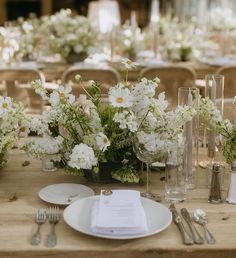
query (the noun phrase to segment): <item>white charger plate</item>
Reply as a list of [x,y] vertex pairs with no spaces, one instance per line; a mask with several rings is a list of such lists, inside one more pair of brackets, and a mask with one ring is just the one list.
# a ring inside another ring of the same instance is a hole
[[146,237],[160,232],[167,228],[171,224],[172,220],[172,215],[168,208],[159,203],[153,201],[146,198],[141,197],[141,201],[145,211],[147,220],[148,228],[148,232],[143,234],[121,235],[107,235],[95,233],[91,231],[91,213],[94,202],[99,199],[99,195],[86,198],[82,199],[76,201],[70,205],[65,209],[63,214],[65,222],[72,228],[82,233],[93,236],[102,238],[123,240],[126,239],[134,239]]
[[59,183],[61,184],[57,184],[49,185],[40,190],[38,194],[40,198],[44,201],[54,204],[59,205],[68,205],[77,200],[94,195],[94,191],[90,188],[84,185],[79,184],[67,183]]

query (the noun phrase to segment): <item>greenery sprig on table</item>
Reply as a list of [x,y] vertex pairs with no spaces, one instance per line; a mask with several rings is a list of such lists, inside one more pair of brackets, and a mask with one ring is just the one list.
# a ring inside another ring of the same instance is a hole
[[[223,155],[228,163],[231,164],[236,160],[236,127],[227,119],[224,120],[220,112],[212,101],[208,98],[200,98],[199,101],[199,113],[203,120],[205,127],[209,130],[213,130],[222,135],[224,139],[223,146]],[[234,97],[234,102],[231,104],[236,106],[236,97]]]

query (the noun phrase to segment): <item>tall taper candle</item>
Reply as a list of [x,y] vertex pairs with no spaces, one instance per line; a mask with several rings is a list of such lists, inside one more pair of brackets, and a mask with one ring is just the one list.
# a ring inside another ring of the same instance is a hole
[[[193,145],[192,126],[192,120],[186,123],[186,157],[187,181],[187,188],[191,189],[194,187],[193,182],[193,155],[192,157],[193,149],[192,151]],[[192,107],[193,103],[191,90],[189,88],[188,99],[188,106]]]
[[[209,133],[208,148],[209,155],[210,157],[214,157],[215,151],[215,133],[214,131],[210,131]],[[211,100],[215,105],[216,103],[216,82],[214,77],[213,76],[211,83]]]

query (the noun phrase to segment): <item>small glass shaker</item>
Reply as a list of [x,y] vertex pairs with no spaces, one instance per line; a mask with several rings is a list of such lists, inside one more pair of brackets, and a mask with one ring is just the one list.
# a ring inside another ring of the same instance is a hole
[[211,203],[216,204],[221,203],[223,202],[222,198],[221,189],[221,182],[222,166],[218,163],[214,163],[212,167],[212,171],[211,184],[209,197],[208,201]]
[[232,204],[236,204],[236,161],[234,161],[231,168],[231,175],[229,189],[228,193],[227,202]]

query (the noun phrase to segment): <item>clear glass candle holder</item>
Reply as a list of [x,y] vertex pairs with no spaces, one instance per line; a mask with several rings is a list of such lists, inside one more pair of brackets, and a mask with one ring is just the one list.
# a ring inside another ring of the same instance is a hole
[[[205,96],[210,98],[215,105],[220,112],[223,118],[224,108],[224,76],[219,74],[207,74],[205,78],[206,87],[205,90]],[[208,131],[206,135],[207,135],[207,141],[206,139],[208,150],[208,157],[213,160],[214,159],[216,150],[220,148],[221,144],[221,139],[218,134],[214,131]]]
[[185,142],[183,160],[183,169],[185,170],[187,186],[187,189],[195,189],[195,174],[198,164],[198,152],[199,130],[199,118],[198,113],[199,103],[198,105],[199,90],[194,87],[182,87],[178,89],[178,105],[183,106],[188,106],[193,108],[196,110],[196,114],[191,121],[186,122],[184,126],[184,130],[183,137],[185,138]]
[[42,170],[45,172],[55,172],[57,169],[55,165],[54,164],[53,159],[55,155],[56,154],[50,154],[46,155],[46,156],[42,158]]

